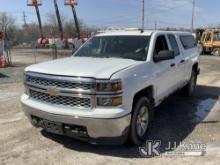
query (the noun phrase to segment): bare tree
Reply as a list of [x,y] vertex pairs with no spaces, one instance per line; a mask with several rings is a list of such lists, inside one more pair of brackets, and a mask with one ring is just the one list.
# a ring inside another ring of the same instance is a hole
[[9,43],[9,39],[7,33],[8,27],[9,29],[11,25],[12,26],[15,22],[15,18],[9,15],[6,15],[8,14],[4,12],[0,14],[0,19],[1,31],[5,33],[5,42],[6,40],[4,47],[5,45],[6,59],[7,63],[10,65],[12,64],[11,60],[10,49],[11,46],[9,45],[12,45],[10,41]]
[[74,22],[71,20],[72,21],[67,21],[64,26],[65,35],[69,38],[73,38],[72,37],[77,35],[76,32],[76,30]]
[[0,14],[0,19],[1,31],[5,31],[3,32],[7,33],[7,29],[15,23],[15,18],[11,16],[4,12]]
[[[55,13],[51,12],[50,12],[48,13],[47,14],[47,20],[46,27],[50,29],[50,34],[55,35],[59,33],[58,27],[58,23],[57,18]],[[61,14],[60,16],[61,18],[62,26],[64,25],[66,21],[65,16]]]

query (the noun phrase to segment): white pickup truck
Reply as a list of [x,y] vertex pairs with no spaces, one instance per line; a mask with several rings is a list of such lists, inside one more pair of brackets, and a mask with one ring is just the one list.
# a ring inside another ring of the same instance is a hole
[[117,144],[126,142],[128,140],[135,145],[139,145],[144,142],[153,117],[154,107],[158,106],[161,102],[171,94],[180,89],[188,96],[192,95],[196,86],[197,76],[199,73],[197,44],[191,33],[181,32],[147,31],[128,31],[124,30],[99,34],[90,39],[71,57],[42,63],[30,66],[25,69],[24,77],[25,91],[21,98],[22,105],[25,113],[35,127],[40,127],[50,132],[67,136],[92,143]]

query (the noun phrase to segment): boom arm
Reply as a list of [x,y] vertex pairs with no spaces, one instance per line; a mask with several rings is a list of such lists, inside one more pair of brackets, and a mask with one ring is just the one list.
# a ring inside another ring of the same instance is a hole
[[77,34],[77,38],[80,39],[80,30],[77,16],[76,11],[74,6],[72,6],[72,10],[74,18],[76,29]]
[[62,22],[60,17],[59,8],[58,10],[57,0],[54,0],[54,4],[57,18],[59,29],[59,30],[61,37],[61,41],[63,38],[63,29]]
[[35,6],[37,16],[39,24],[40,32],[41,37],[43,40],[44,36],[42,26],[42,24],[39,10],[38,6]]

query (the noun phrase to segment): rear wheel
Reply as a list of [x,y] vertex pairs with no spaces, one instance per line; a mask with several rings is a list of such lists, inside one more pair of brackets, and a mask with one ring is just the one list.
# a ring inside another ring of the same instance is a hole
[[129,139],[132,144],[136,145],[140,145],[147,140],[146,139],[146,138],[148,130],[149,129],[152,117],[152,108],[149,99],[146,97],[141,97],[135,104],[133,111],[133,115],[132,116],[130,132]]
[[220,56],[220,48],[215,48],[212,53],[214,56]]
[[197,75],[195,69],[193,69],[191,75],[190,81],[188,83],[183,89],[184,95],[189,96],[189,97],[193,95],[196,87],[197,79]]

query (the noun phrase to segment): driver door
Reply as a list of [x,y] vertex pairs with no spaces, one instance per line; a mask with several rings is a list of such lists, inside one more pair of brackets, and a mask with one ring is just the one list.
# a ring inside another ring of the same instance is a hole
[[[175,83],[175,59],[169,59],[171,60],[166,60],[158,62],[154,62],[155,64],[154,71],[156,78],[156,90],[157,98],[159,102],[161,101],[171,93],[173,92]],[[165,50],[169,50],[167,39],[168,38],[164,35],[161,35],[157,37],[155,44],[154,51],[154,55],[152,56],[157,56],[159,52]]]

